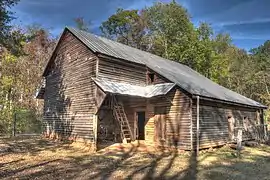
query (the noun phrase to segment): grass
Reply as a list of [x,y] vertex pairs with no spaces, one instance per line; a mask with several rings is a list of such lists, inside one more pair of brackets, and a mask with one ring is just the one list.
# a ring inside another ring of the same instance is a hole
[[242,158],[235,158],[235,151],[227,147],[212,150],[201,153],[197,159],[188,152],[183,153],[175,152],[138,152],[138,146],[132,146],[128,149],[103,151],[92,153],[84,149],[67,142],[56,142],[38,137],[22,137],[20,138],[0,138],[0,178],[7,179],[102,179],[199,179],[212,179],[216,180],[229,179],[235,179],[239,180],[250,179],[270,179],[270,146],[262,145],[258,147],[254,148],[245,147],[242,153]]

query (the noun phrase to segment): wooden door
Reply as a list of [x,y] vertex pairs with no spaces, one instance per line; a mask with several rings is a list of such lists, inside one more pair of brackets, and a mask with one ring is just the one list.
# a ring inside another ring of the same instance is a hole
[[154,139],[157,144],[162,145],[165,143],[166,139],[166,107],[156,107],[155,110],[155,135]]

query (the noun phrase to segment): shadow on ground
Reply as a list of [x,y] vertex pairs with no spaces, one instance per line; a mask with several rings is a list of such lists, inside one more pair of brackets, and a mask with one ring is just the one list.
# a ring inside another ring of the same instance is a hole
[[63,148],[64,149],[69,147],[69,145],[73,142],[69,141],[64,141],[58,142],[50,141],[47,139],[40,138],[39,134],[34,136],[28,136],[8,137],[0,137],[0,157],[11,153],[14,154],[24,154],[24,153],[33,155],[37,154],[41,151],[46,150],[54,151],[59,148]]
[[92,153],[77,149],[67,143],[55,142],[39,138],[28,138],[30,139],[16,140],[12,141],[7,139],[2,139],[0,144],[6,144],[19,147],[16,151],[7,152],[0,154],[0,177],[11,179],[19,178],[24,179],[119,179],[211,179],[267,179],[270,168],[270,150],[269,146],[262,146],[259,148],[246,148],[243,153],[242,159],[235,158],[234,151],[227,147],[212,151],[203,153],[197,158],[195,154],[184,152],[173,151],[167,152],[164,151],[154,152],[149,151],[145,152],[140,151],[140,144],[132,144],[127,147],[123,145],[116,150],[110,149]]

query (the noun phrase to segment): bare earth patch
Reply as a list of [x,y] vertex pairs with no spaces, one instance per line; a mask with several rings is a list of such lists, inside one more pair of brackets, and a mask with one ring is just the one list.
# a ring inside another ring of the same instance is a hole
[[234,150],[227,147],[222,148],[200,154],[199,158],[197,159],[189,153],[169,152],[144,152],[138,151],[138,146],[131,146],[127,149],[124,148],[119,150],[100,151],[96,153],[92,153],[67,142],[56,142],[38,137],[23,137],[19,138],[0,138],[0,178],[5,179],[95,179],[199,179],[212,179],[216,180],[229,179],[243,180],[250,179],[270,179],[270,146],[262,145],[255,148],[245,148],[242,153],[242,158],[236,158]]

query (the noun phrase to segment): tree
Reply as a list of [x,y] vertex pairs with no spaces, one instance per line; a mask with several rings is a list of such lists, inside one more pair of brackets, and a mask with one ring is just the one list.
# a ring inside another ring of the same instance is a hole
[[231,46],[230,37],[226,35],[220,34],[215,36],[213,30],[209,24],[205,23],[201,23],[199,27],[195,28],[190,20],[190,16],[185,8],[174,1],[168,3],[163,3],[159,2],[150,7],[139,10],[128,10],[118,9],[116,13],[103,22],[100,28],[103,33],[103,35],[117,41],[140,49],[145,50],[168,59],[174,60],[183,63],[196,70],[207,77],[217,82],[224,81],[227,75],[227,70],[228,60],[225,55],[226,49]]
[[6,132],[10,131],[11,124],[14,116],[15,111],[24,110],[30,110],[36,113],[37,106],[34,97],[36,90],[39,86],[42,79],[41,76],[46,63],[48,60],[55,44],[55,40],[50,37],[48,32],[44,29],[38,26],[31,26],[25,30],[16,32],[25,38],[21,38],[19,43],[23,45],[23,52],[18,56],[17,54],[16,56],[6,49],[3,52],[0,57],[0,73],[0,103],[3,107],[0,112],[0,127],[6,127],[2,130]]
[[257,87],[258,87],[257,92],[259,96],[265,103],[270,104],[270,58],[270,40],[268,40],[262,45],[257,48],[251,49],[253,63],[257,65],[254,67],[256,72],[254,76],[254,79],[256,79]]
[[100,27],[100,29],[104,36],[130,46],[141,49],[147,49],[147,48],[144,44],[144,38],[146,34],[146,26],[143,18],[144,17],[139,14],[138,10],[128,10],[118,9],[115,14],[114,14],[107,19],[109,20],[104,21]]
[[90,28],[89,28],[91,24],[91,22],[87,23],[83,17],[78,17],[74,19],[75,23],[76,23],[76,27],[81,30],[85,31],[90,32]]
[[198,34],[199,38],[199,40],[204,41],[210,41],[212,38],[214,34],[213,30],[209,24],[205,22],[201,22],[198,28],[197,29]]
[[45,66],[50,57],[55,45],[55,39],[51,37],[48,31],[40,26],[31,26],[27,28],[26,32],[27,38],[28,36],[27,44],[24,45],[24,55],[20,57],[18,62],[19,66],[19,73],[21,74],[20,85],[20,98],[21,102],[20,105],[22,107],[34,109],[36,104],[33,98],[33,94],[34,95],[41,82],[42,78],[42,74]]
[[151,51],[153,53],[169,59],[179,60],[179,61],[189,65],[189,66],[194,67],[196,66],[196,62],[192,60],[196,58],[197,53],[195,52],[196,46],[196,34],[193,25],[190,20],[190,16],[185,8],[174,1],[170,3],[156,3],[152,6],[144,10],[144,14],[146,18],[147,25],[149,33],[152,37],[153,41],[153,47]]
[[200,59],[198,59],[198,66],[197,70],[202,74],[214,81],[218,83],[223,84],[225,83],[229,72],[228,71],[229,59],[226,53],[229,48],[232,47],[231,43],[231,39],[229,35],[225,34],[219,34],[215,35],[210,25],[206,23],[201,23],[197,29],[198,37],[199,41],[198,45],[200,50],[200,55],[201,53]]
[[0,51],[2,47],[8,48],[14,50],[13,43],[14,45],[14,34],[11,33],[11,26],[8,24],[15,18],[12,16],[12,12],[8,9],[11,7],[15,5],[19,0],[0,0]]

